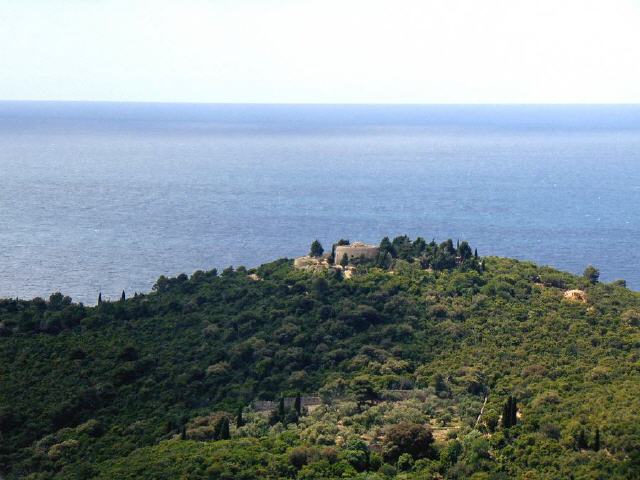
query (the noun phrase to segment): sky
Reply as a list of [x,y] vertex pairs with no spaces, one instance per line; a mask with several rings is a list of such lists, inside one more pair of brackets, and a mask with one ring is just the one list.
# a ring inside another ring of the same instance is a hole
[[49,100],[254,103],[640,103],[640,0],[131,0],[0,0],[0,100]]

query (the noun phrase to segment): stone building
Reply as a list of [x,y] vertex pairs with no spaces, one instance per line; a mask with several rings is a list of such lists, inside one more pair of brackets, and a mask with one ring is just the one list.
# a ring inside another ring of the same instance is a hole
[[379,247],[374,245],[369,245],[362,242],[354,242],[353,244],[347,245],[336,246],[334,264],[340,266],[343,256],[347,255],[349,260],[355,258],[376,259],[379,253]]

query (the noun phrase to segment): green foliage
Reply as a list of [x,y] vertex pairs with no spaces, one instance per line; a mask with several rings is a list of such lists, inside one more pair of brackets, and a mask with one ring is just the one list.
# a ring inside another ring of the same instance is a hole
[[[85,307],[58,293],[45,300],[0,300],[0,472],[3,478],[53,479],[262,478],[267,479],[406,478],[632,478],[640,467],[640,387],[637,350],[640,345],[640,296],[618,284],[604,284],[520,261],[471,255],[467,243],[412,241],[405,236],[382,242],[386,265],[359,264],[353,277],[343,280],[327,272],[296,271],[289,260],[279,260],[252,270],[238,268],[159,278],[151,293]],[[260,400],[273,400],[274,422],[250,406]],[[588,303],[565,301],[564,289],[585,289]],[[317,395],[325,403],[306,409],[294,398]],[[506,429],[498,428],[500,413],[512,424]],[[295,399],[280,410],[279,398]],[[482,417],[478,418],[486,394],[488,398]]]
[[417,459],[425,457],[430,453],[430,447],[433,442],[433,437],[430,429],[423,425],[415,423],[401,422],[387,428],[385,436],[385,458],[392,461],[397,460],[403,455],[410,455],[413,459]]
[[598,269],[591,265],[589,265],[584,271],[583,275],[591,284],[595,284],[597,283],[599,279],[600,273]]
[[312,257],[319,257],[323,255],[324,251],[324,250],[320,242],[317,239],[312,242],[309,255]]

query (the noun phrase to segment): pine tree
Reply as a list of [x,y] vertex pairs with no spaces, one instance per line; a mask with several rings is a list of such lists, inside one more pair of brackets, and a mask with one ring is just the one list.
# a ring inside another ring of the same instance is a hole
[[298,417],[301,415],[301,397],[299,393],[298,393],[295,398],[294,407]]
[[601,447],[600,433],[599,428],[596,428],[595,436],[594,440],[593,449],[595,451],[599,451]]
[[120,301],[121,299],[121,302],[124,302],[126,299],[125,291],[123,289],[122,293]]
[[241,428],[244,424],[243,419],[243,408],[241,407],[239,407],[237,413],[236,422],[236,426],[237,428]]
[[324,252],[324,250],[322,246],[318,240],[317,239],[312,242],[310,249],[310,254],[308,254],[312,257],[321,257]]
[[101,305],[102,303],[102,297],[101,292],[99,292],[98,301],[98,305]]

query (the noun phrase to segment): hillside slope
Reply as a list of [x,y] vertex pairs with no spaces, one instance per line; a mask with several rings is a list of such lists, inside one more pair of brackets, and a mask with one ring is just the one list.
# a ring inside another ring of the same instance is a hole
[[[636,478],[640,467],[640,295],[616,284],[602,284],[526,262],[489,257],[467,264],[426,265],[417,255],[401,255],[397,248],[389,265],[362,264],[348,281],[330,271],[296,271],[289,260],[280,260],[249,271],[242,268],[159,279],[151,294],[85,308],[56,293],[47,301],[0,301],[0,470],[8,479],[93,478],[424,478]],[[253,411],[252,401],[295,397],[298,393],[322,397],[320,406]],[[581,290],[585,296],[564,298],[567,290]]]

